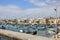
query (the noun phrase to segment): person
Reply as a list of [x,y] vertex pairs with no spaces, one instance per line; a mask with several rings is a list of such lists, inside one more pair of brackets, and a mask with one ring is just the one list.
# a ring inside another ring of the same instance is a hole
[[37,28],[37,24],[34,24],[33,26],[33,30],[36,30]]
[[55,35],[54,33],[54,38],[57,38],[55,37],[59,38],[58,33],[59,33],[59,29],[58,27]]
[[58,35],[60,30],[58,27],[57,30],[57,37],[58,39],[60,35]]
[[33,30],[32,34],[35,35],[37,34],[37,25],[35,23],[33,26]]

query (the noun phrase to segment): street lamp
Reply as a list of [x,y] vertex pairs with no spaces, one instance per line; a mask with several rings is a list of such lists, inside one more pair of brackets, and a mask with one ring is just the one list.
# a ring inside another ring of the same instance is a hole
[[56,27],[57,25],[57,5],[55,9],[54,9],[56,13]]
[[56,12],[56,19],[57,17],[57,5],[55,9],[54,9]]

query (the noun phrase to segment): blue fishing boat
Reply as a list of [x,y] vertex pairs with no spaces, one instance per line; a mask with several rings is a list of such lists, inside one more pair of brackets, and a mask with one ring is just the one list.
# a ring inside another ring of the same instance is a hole
[[45,30],[46,28],[46,26],[40,25],[38,28],[38,30]]

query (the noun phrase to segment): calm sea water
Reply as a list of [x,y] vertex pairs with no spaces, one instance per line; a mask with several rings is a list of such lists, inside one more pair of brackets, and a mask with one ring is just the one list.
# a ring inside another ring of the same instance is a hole
[[[19,32],[20,29],[26,29],[27,27],[23,25],[18,25],[17,27],[16,25],[4,25],[6,29],[6,30],[12,30],[13,31]],[[50,37],[51,35],[47,36],[46,30],[37,30],[37,36]],[[6,37],[0,36],[0,40],[8,40],[8,39],[10,40],[9,38]],[[32,28],[29,29],[31,32],[33,29]],[[2,25],[0,25],[0,29]],[[13,40],[11,39],[11,40]]]

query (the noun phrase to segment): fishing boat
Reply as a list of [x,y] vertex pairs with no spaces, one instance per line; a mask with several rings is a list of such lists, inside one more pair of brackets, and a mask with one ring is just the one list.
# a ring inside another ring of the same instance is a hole
[[46,26],[40,25],[38,28],[38,30],[45,30],[46,28]]
[[56,28],[55,27],[51,25],[51,26],[48,27],[47,33],[50,35],[52,35],[56,33]]
[[56,32],[56,30],[52,28],[48,29],[48,34],[51,35],[55,34]]

